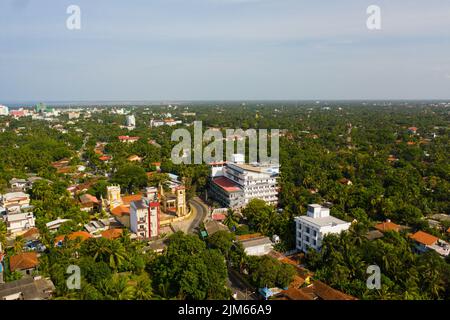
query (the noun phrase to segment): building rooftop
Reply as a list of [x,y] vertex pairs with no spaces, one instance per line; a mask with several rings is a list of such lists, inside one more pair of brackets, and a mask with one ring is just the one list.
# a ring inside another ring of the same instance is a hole
[[321,218],[315,218],[308,216],[299,216],[295,218],[301,220],[311,223],[319,227],[334,226],[346,224],[350,223],[345,221],[344,221],[332,216],[328,216]]
[[210,236],[219,231],[228,231],[228,227],[216,221],[209,221],[205,223],[205,229],[207,232],[209,236]]
[[390,231],[394,231],[398,232],[400,230],[400,226],[388,220],[387,221],[380,223],[376,225],[375,226],[376,229],[382,232]]
[[[85,231],[79,231],[71,233],[67,237],[68,239],[73,241],[74,240],[81,239],[79,240],[83,241],[87,240],[93,237],[91,234]],[[55,243],[57,243],[64,240],[66,237],[67,236],[62,235],[55,237]]]
[[133,206],[137,209],[147,209],[148,207],[148,205],[142,200],[138,200],[140,201],[134,201],[130,204]]
[[123,206],[125,205],[121,205],[111,210],[111,214],[115,216],[121,217],[125,215],[130,215],[130,211],[129,207]]
[[17,270],[24,270],[34,268],[39,264],[38,257],[36,252],[27,252],[21,254],[15,255],[10,257],[10,270],[13,272]]
[[434,244],[440,239],[432,235],[422,231],[419,231],[409,237],[412,237],[410,238],[420,243],[425,245],[429,245],[429,246]]
[[123,196],[122,198],[122,202],[125,204],[123,205],[129,205],[134,201],[138,201],[142,199],[142,194],[136,194],[134,195]]
[[80,201],[82,204],[86,204],[93,203],[98,204],[99,202],[99,201],[95,196],[88,194],[84,194],[80,196]]
[[2,284],[0,284],[0,300],[6,300],[10,299],[19,298],[25,300],[45,300],[51,297],[52,293],[55,289],[54,285],[50,279],[45,279],[38,277],[35,278],[27,277],[22,279]]
[[116,239],[121,237],[123,233],[123,229],[111,229],[104,231],[101,233],[102,237],[106,238],[111,240]]
[[273,244],[269,237],[257,237],[259,238],[255,238],[244,240],[240,240],[241,243],[244,248],[245,249],[251,247],[259,246],[264,245],[271,245]]
[[241,191],[241,189],[238,184],[235,183],[231,180],[225,177],[220,177],[212,179],[214,184],[215,184],[224,190],[228,192],[234,192]]
[[21,199],[25,199],[29,198],[29,195],[23,192],[10,192],[12,193],[7,193],[2,196],[4,202],[5,201],[9,201]]

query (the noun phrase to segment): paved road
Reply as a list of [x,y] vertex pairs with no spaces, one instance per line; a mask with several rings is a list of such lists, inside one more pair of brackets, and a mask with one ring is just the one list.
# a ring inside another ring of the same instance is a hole
[[203,222],[207,215],[208,211],[207,207],[202,200],[197,197],[190,200],[189,204],[192,210],[191,216],[185,220],[173,223],[172,226],[175,231],[182,231],[186,233],[190,234],[198,232],[199,225]]
[[189,227],[188,228],[188,233],[194,233],[198,231],[198,228],[200,224],[204,221],[207,215],[208,211],[208,209],[201,199],[197,197],[195,197],[189,201],[189,203],[194,211],[193,214],[193,219]]
[[227,284],[230,289],[231,289],[232,293],[232,295],[235,295],[235,300],[258,300],[258,296],[257,295],[253,290],[253,288],[250,288],[245,285],[234,273],[235,272],[228,272]]

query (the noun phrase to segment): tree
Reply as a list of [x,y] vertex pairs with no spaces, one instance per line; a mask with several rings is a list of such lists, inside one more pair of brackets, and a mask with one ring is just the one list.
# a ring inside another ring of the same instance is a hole
[[15,254],[19,254],[23,252],[23,249],[25,245],[25,241],[22,236],[18,236],[14,241],[14,245],[13,249]]
[[207,240],[208,244],[213,248],[218,249],[227,259],[228,260],[230,253],[234,243],[234,238],[235,238],[234,234],[231,233],[227,231],[219,231],[210,236]]
[[205,243],[200,240],[197,235],[186,235],[180,232],[177,232],[169,237],[169,241],[166,251],[155,259],[154,263],[149,266],[149,270],[152,275],[159,294],[166,298],[193,299],[199,300],[208,299],[223,299],[228,297],[228,293],[225,289],[226,270],[225,259],[219,250],[207,249]]
[[126,165],[119,167],[113,177],[112,182],[118,184],[127,192],[131,193],[144,187],[147,185],[147,176],[144,169],[136,165],[126,164]]
[[292,282],[293,278],[296,273],[295,268],[291,265],[282,263],[279,261],[269,256],[256,257],[250,256],[248,262],[248,269],[252,283],[259,288],[267,287],[269,288],[277,286],[284,287],[288,286]]
[[273,235],[276,229],[275,224],[277,220],[276,217],[276,212],[272,206],[267,205],[265,201],[258,199],[252,199],[248,204],[243,210],[242,212],[244,216],[248,221],[249,224],[252,229],[266,235]]
[[132,282],[133,280],[135,284],[134,287],[134,299],[139,300],[148,300],[152,299],[153,294],[153,290],[151,281],[147,274],[143,273],[139,275],[132,278]]

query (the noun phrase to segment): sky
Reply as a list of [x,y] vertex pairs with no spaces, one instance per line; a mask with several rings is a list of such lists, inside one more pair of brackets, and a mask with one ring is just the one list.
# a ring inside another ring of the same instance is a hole
[[[362,0],[130,0],[0,0],[0,103],[20,101],[159,100],[231,100],[382,99],[450,99],[450,0],[398,0],[394,1]],[[381,30],[369,30],[366,25],[367,9],[371,4],[381,7]],[[65,24],[69,16],[66,11],[69,5],[78,5],[81,10],[81,30],[68,30]]]

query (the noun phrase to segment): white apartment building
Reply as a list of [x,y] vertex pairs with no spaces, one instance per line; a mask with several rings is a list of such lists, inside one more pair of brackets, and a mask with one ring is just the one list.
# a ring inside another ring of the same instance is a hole
[[9,114],[9,108],[7,106],[1,105],[0,106],[0,116],[8,116]]
[[134,115],[128,115],[126,118],[126,123],[127,127],[134,127],[136,126],[136,122],[135,117]]
[[11,207],[8,211],[4,218],[7,228],[7,232],[13,234],[25,232],[31,228],[35,227],[35,218],[32,211],[33,207],[32,206],[22,207],[16,206],[18,207]]
[[142,198],[141,200],[132,202],[130,208],[130,228],[132,232],[136,234],[140,238],[146,239],[153,238],[159,236],[159,221],[160,205],[158,201],[153,201],[149,198]]
[[300,216],[295,218],[296,226],[296,248],[300,251],[307,252],[308,248],[311,247],[316,250],[320,250],[323,239],[327,234],[338,234],[349,229],[351,223],[340,220],[330,215],[330,209],[317,204],[312,204],[308,206],[307,216]]
[[257,164],[244,164],[244,155],[234,155],[233,162],[211,164],[211,191],[210,195],[225,206],[235,209],[241,208],[245,206],[253,199],[260,199],[271,205],[277,205],[278,201],[278,190],[277,181],[279,174],[279,165],[275,165],[271,164],[267,165]]
[[22,206],[26,206],[30,204],[30,199],[29,195],[23,192],[10,192],[12,193],[7,193],[1,196],[0,197],[0,202],[3,207],[7,209],[8,209],[8,207],[17,205]]

